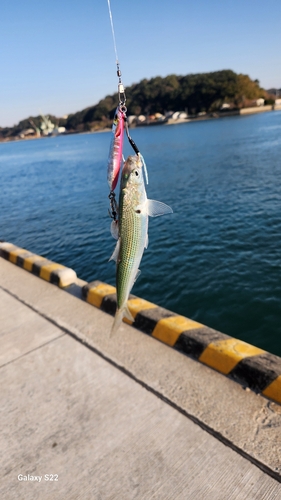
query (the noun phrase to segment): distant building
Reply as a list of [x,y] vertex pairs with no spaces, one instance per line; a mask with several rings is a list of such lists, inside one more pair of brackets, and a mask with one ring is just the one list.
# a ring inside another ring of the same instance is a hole
[[265,99],[261,98],[258,98],[255,102],[257,106],[264,106]]
[[42,132],[42,135],[47,136],[52,134],[54,130],[55,126],[51,121],[48,116],[45,116],[41,113],[42,122],[41,123],[40,128]]
[[228,103],[223,103],[220,109],[222,110],[227,109],[231,108],[230,107],[230,104]]
[[159,113],[155,113],[155,119],[159,121],[165,120],[163,119],[165,118],[163,114]]
[[281,98],[277,98],[276,100],[275,98],[275,105],[281,105]]
[[172,114],[172,118],[173,120],[184,119],[188,118],[188,114],[184,111],[177,111]]
[[46,116],[41,113],[42,122],[41,123],[40,127],[43,136],[51,136],[60,134],[65,132],[66,128],[63,126],[59,126],[52,123],[49,117],[50,116]]
[[128,124],[130,125],[136,121],[137,120],[137,116],[135,115],[131,115],[127,117]]
[[27,128],[29,129],[25,129],[20,132],[19,137],[23,139],[24,138],[30,136],[34,136],[36,135],[36,131],[32,128]]
[[265,99],[261,98],[257,98],[259,99],[244,99],[243,102],[243,106],[244,108],[253,107],[257,107],[264,106]]

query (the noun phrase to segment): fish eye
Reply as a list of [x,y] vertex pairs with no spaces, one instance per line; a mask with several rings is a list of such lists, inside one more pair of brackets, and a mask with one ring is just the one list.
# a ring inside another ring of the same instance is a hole
[[139,174],[137,170],[135,172],[136,177],[137,176],[139,175]]

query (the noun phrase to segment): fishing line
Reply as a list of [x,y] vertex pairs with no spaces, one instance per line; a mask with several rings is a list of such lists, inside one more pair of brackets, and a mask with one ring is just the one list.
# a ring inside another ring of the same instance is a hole
[[116,58],[117,74],[119,81],[118,86],[119,102],[120,108],[125,114],[127,110],[125,104],[126,100],[125,91],[121,78],[121,73],[119,61],[118,57],[116,41],[114,27],[112,13],[111,9],[110,0],[107,0],[109,12],[112,34],[114,49]]
[[116,59],[116,64],[118,68],[119,64],[119,63],[117,51],[116,41],[114,28],[112,14],[111,9],[110,0],[107,0],[108,4],[109,14],[111,25],[112,34],[114,47]]
[[[130,144],[134,151],[138,156],[144,166],[144,170],[146,182],[148,185],[148,177],[146,165],[144,159],[135,143],[130,135],[126,113],[127,109],[125,105],[126,100],[125,89],[123,83],[122,84],[120,65],[117,51],[117,47],[112,13],[111,8],[110,0],[107,0],[112,34],[114,49],[115,53],[117,70],[118,81],[119,109],[123,112],[125,125],[126,134]],[[115,195],[113,196],[111,191],[109,196],[111,205],[112,216],[115,221],[116,212],[114,207],[115,199]]]

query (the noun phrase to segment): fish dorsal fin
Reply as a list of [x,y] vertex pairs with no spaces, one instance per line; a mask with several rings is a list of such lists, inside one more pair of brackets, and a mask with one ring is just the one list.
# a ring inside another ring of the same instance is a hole
[[155,217],[171,213],[173,213],[173,212],[172,208],[164,203],[154,200],[147,199],[147,212],[149,216],[154,217]]
[[118,221],[113,220],[111,224],[111,227],[110,228],[111,234],[114,239],[118,240],[119,235],[118,232]]
[[121,239],[119,238],[117,242],[114,250],[109,260],[109,261],[114,260],[116,263],[118,258],[120,247],[120,243]]

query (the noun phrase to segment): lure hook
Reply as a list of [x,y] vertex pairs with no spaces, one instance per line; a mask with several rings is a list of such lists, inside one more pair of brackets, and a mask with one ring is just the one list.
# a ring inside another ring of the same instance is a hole
[[110,210],[108,210],[109,214],[110,217],[115,221],[117,220],[118,210],[118,206],[116,201],[115,194],[112,190],[108,196],[108,197],[110,201]]
[[134,141],[130,135],[129,130],[127,119],[127,116],[125,119],[125,128],[127,137],[131,146],[136,154],[138,155],[140,152],[137,146]]

